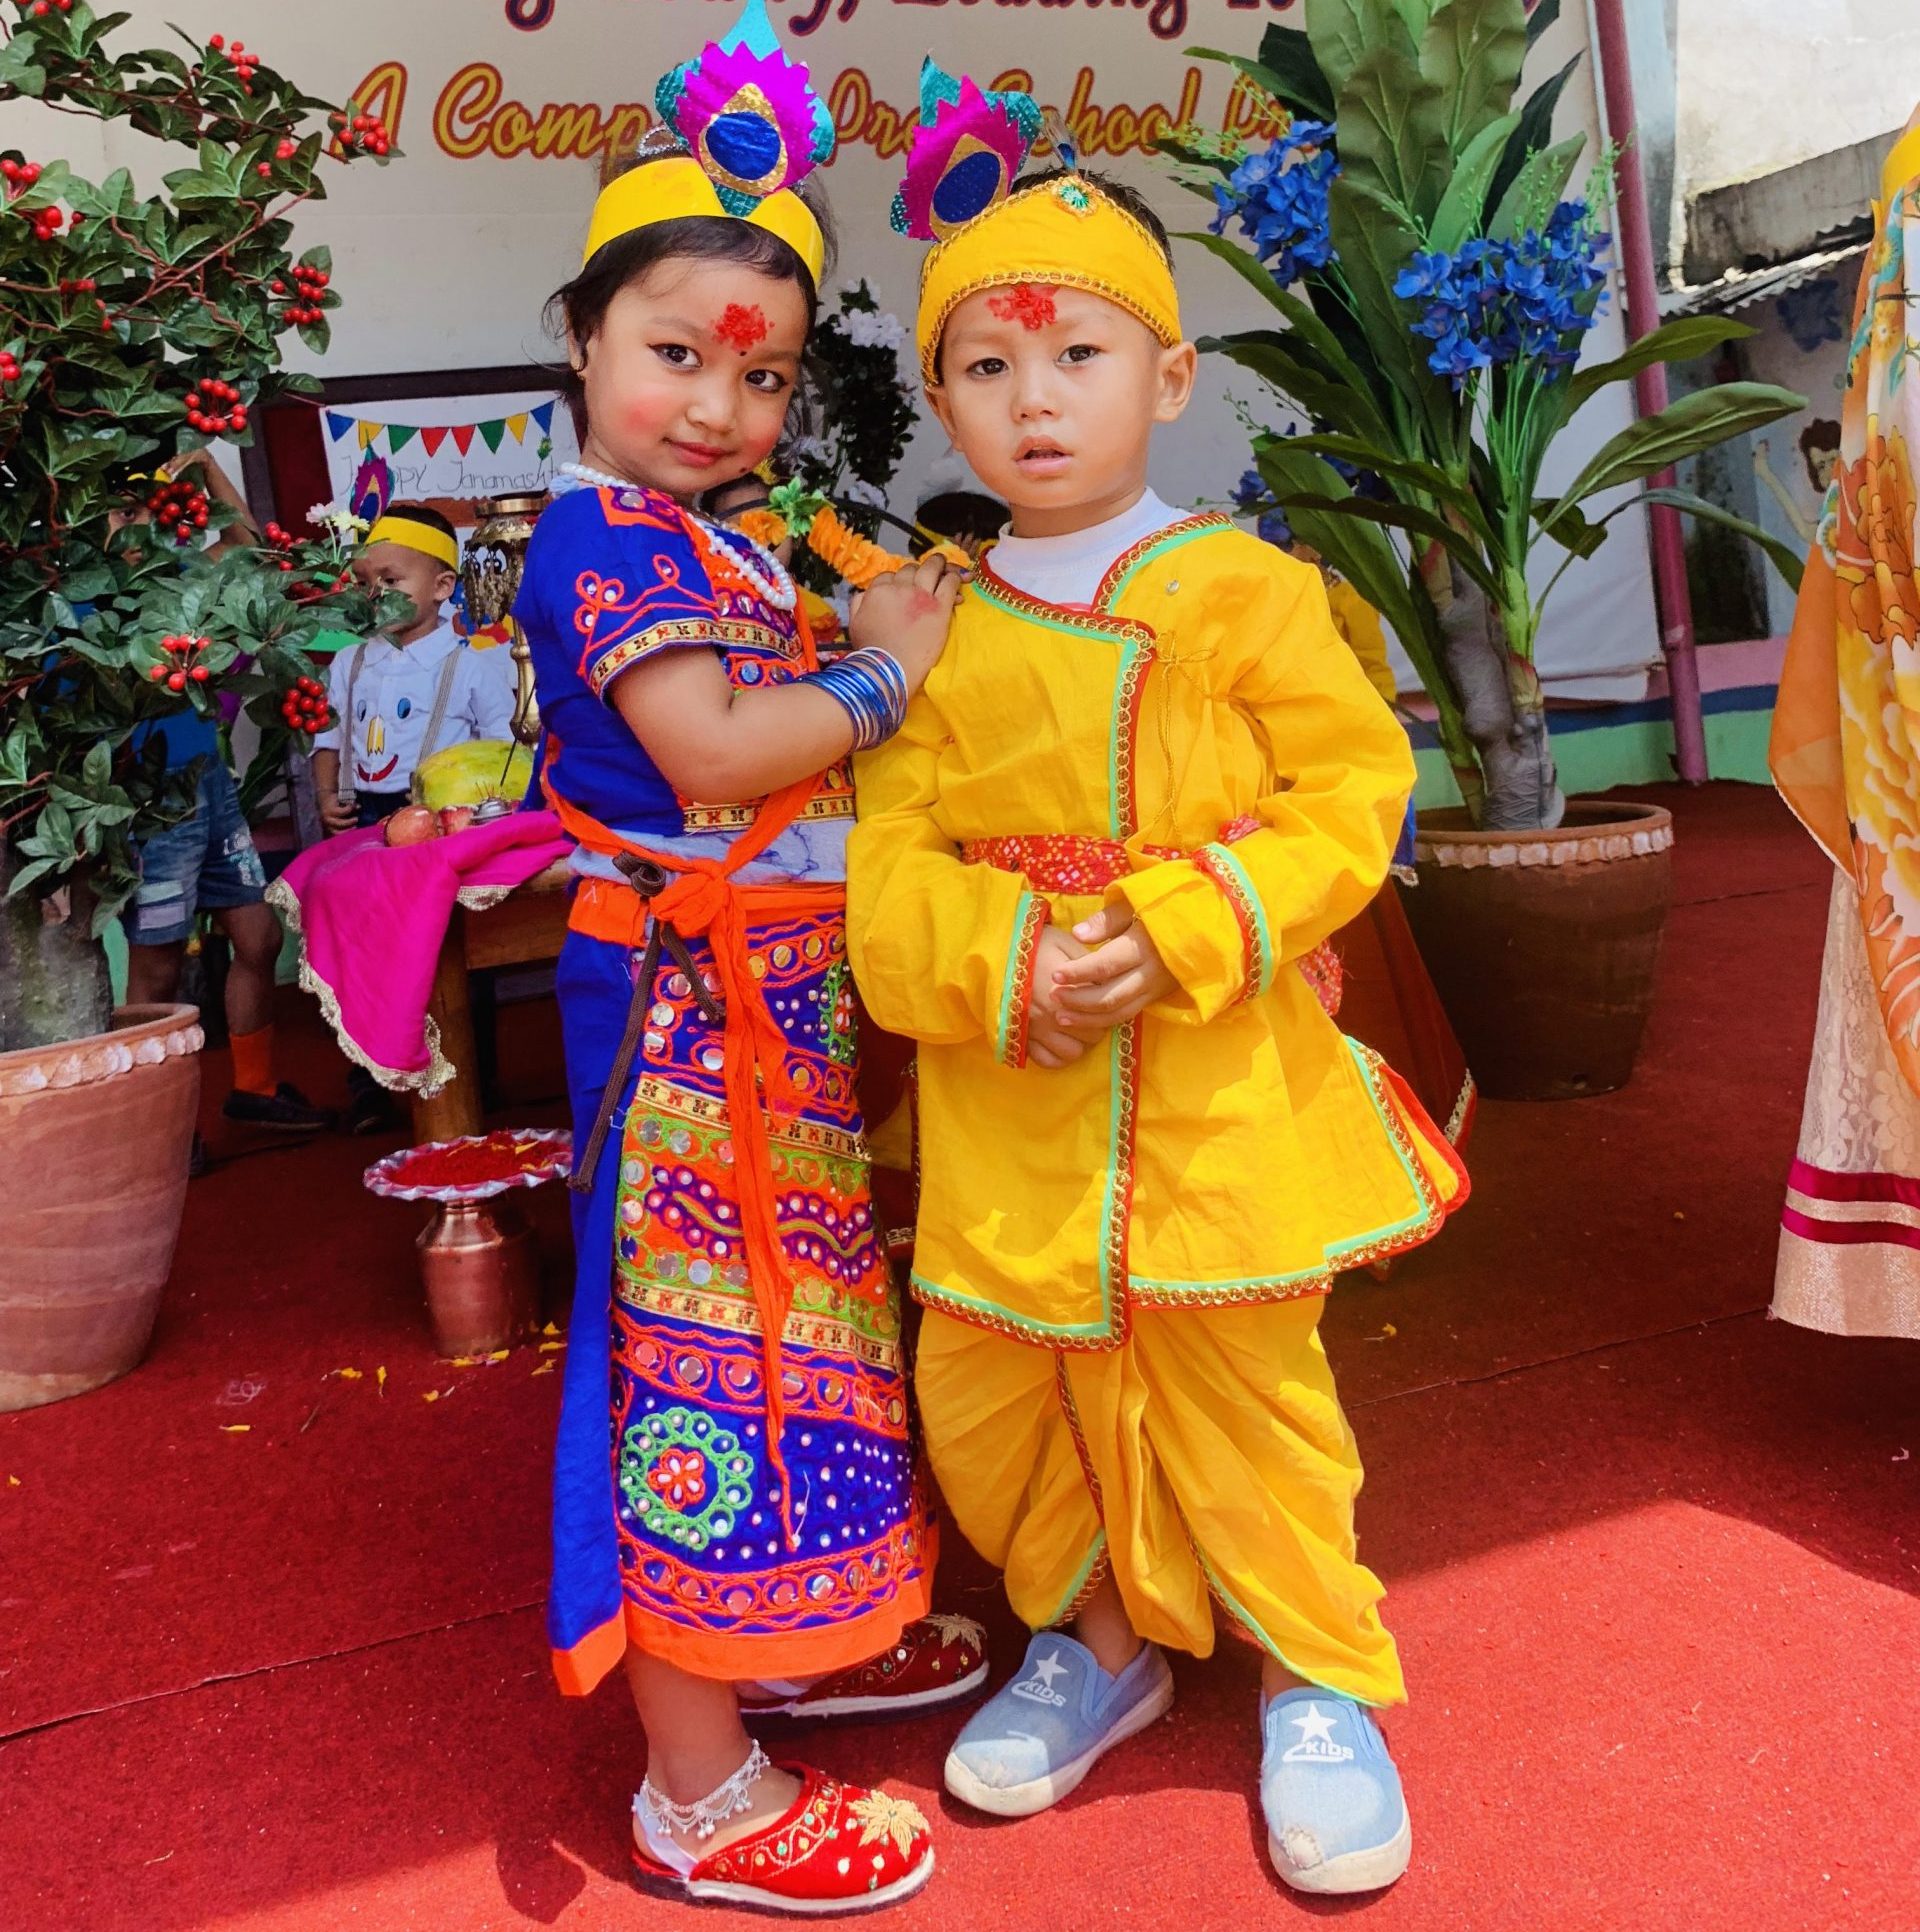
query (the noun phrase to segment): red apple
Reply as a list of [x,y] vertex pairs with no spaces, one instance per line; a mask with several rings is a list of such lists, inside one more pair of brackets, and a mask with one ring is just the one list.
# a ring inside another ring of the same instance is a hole
[[385,844],[396,847],[416,844],[439,835],[439,826],[435,813],[425,806],[410,805],[397,810],[386,819],[384,826]]

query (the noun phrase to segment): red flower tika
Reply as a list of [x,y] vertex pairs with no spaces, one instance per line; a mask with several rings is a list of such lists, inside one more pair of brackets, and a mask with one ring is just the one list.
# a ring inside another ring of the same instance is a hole
[[770,331],[770,325],[758,305],[734,303],[728,305],[715,324],[713,332],[717,340],[744,355],[764,341]]
[[989,297],[988,307],[995,316],[1005,321],[1017,321],[1028,331],[1037,331],[1053,324],[1057,319],[1055,291],[1050,285],[1022,283]]

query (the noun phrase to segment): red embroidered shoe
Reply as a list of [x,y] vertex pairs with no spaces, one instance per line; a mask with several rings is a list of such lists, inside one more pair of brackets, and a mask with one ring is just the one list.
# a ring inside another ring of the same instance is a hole
[[879,1656],[799,1687],[766,1682],[738,1687],[742,1714],[823,1717],[902,1712],[946,1704],[982,1686],[987,1676],[984,1627],[970,1617],[935,1613],[905,1626],[896,1642]]
[[927,1819],[913,1803],[881,1792],[847,1785],[810,1767],[787,1763],[780,1767],[801,1780],[801,1790],[789,1810],[766,1827],[698,1861],[683,1875],[650,1852],[638,1818],[633,1831],[636,1880],[652,1891],[697,1902],[726,1903],[796,1915],[833,1914],[881,1908],[913,1896],[931,1876],[935,1860]]

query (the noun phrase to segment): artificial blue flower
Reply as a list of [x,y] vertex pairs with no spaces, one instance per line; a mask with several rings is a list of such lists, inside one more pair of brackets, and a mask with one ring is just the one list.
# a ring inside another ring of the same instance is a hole
[[1568,202],[1556,207],[1544,232],[1530,229],[1514,240],[1470,239],[1453,254],[1417,251],[1395,279],[1396,294],[1425,304],[1411,330],[1434,344],[1427,365],[1460,388],[1483,370],[1526,362],[1551,379],[1578,360],[1579,342],[1604,307],[1605,272],[1598,259],[1610,238],[1594,226],[1584,202]]
[[1329,124],[1296,119],[1283,136],[1239,162],[1228,181],[1213,184],[1217,211],[1211,232],[1222,233],[1236,217],[1257,256],[1283,286],[1292,284],[1305,272],[1327,266],[1335,257],[1330,234],[1329,190],[1341,170],[1331,147],[1335,129]]

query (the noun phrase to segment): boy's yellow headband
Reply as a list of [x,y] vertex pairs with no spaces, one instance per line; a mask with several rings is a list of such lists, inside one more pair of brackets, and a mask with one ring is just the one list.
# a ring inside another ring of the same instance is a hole
[[[723,217],[730,215],[706,169],[692,155],[670,155],[635,168],[611,182],[596,200],[583,257],[584,264],[609,242],[656,223],[694,216]],[[740,219],[771,232],[790,245],[806,265],[817,289],[824,275],[826,248],[824,235],[810,208],[791,190],[783,190],[759,202]]]
[[1068,175],[1023,189],[998,201],[932,249],[923,268],[916,331],[922,377],[929,387],[939,387],[938,352],[943,330],[958,305],[973,293],[1024,283],[1079,288],[1112,302],[1141,320],[1167,348],[1183,340],[1176,286],[1171,268],[1157,241],[1139,221],[1078,175]]
[[388,512],[375,521],[364,540],[364,547],[385,543],[392,543],[427,556],[449,570],[457,571],[459,567],[459,551],[455,539],[435,526],[415,519],[402,512]]

